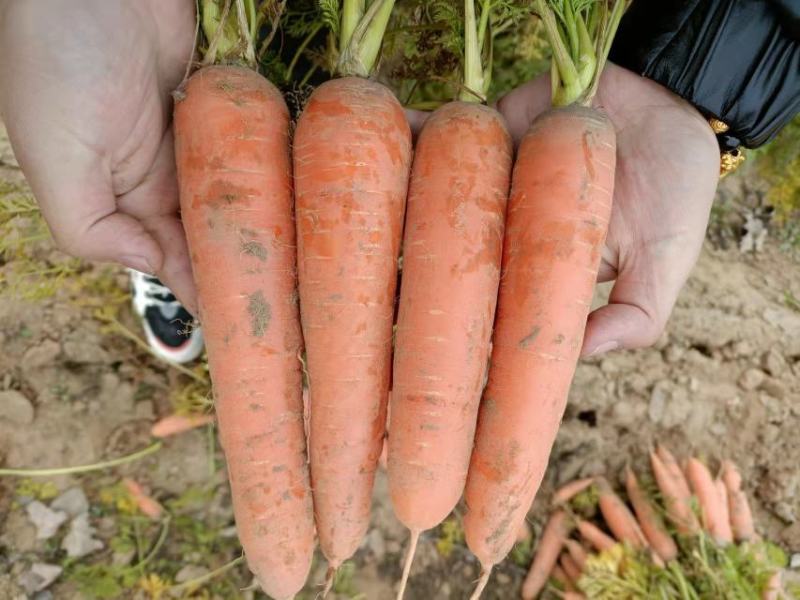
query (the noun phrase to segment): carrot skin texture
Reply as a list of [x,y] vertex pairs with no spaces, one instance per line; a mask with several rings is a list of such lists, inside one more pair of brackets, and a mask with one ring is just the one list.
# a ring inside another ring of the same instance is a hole
[[411,134],[402,107],[388,89],[372,80],[350,77],[328,81],[315,90],[298,122],[294,142],[294,155],[298,246],[299,291],[310,389],[310,464],[317,529],[322,550],[334,569],[355,552],[367,530],[373,484],[386,427],[386,410],[390,382],[392,333],[398,262],[411,157]]
[[688,458],[686,465],[686,476],[698,500],[703,518],[703,525],[713,538],[722,544],[726,543],[727,535],[730,531],[730,524],[724,522],[725,516],[721,506],[721,498],[708,469],[702,462],[695,458]]
[[651,465],[657,485],[663,497],[668,518],[672,521],[678,531],[683,534],[695,534],[699,529],[699,525],[692,509],[691,494],[683,472],[678,469],[678,473],[667,466],[657,452],[650,452]]
[[462,495],[471,454],[478,409],[485,375],[499,283],[505,213],[511,174],[512,142],[501,115],[489,107],[465,102],[450,102],[428,117],[416,143],[410,182],[403,245],[403,271],[396,336],[388,446],[389,487],[395,514],[407,528],[418,531],[433,528],[448,516]]
[[592,523],[591,522],[578,519],[576,522],[576,527],[581,536],[598,551],[601,552],[609,549],[617,543],[614,539]]
[[541,483],[580,352],[586,322],[610,216],[616,153],[615,134],[611,122],[598,111],[576,106],[546,112],[535,120],[520,146],[512,178],[512,189],[508,206],[502,270],[489,379],[481,404],[465,495],[468,509],[464,521],[467,544],[485,568],[501,562],[513,545],[515,535]]
[[641,528],[649,544],[662,560],[669,562],[678,556],[678,548],[676,542],[665,528],[653,505],[640,487],[637,478],[629,467],[626,473],[626,490]]
[[557,563],[559,555],[570,532],[570,528],[567,515],[564,511],[558,510],[552,514],[544,528],[540,539],[530,568],[523,583],[522,590],[522,599],[527,600],[533,600],[546,584],[550,575]]
[[730,461],[722,461],[722,476],[727,492],[730,520],[733,534],[736,541],[747,541],[755,538],[756,534],[752,512],[746,495],[741,488],[741,476],[736,466]]
[[186,83],[185,97],[176,104],[174,126],[181,209],[193,265],[215,399],[221,441],[227,460],[238,531],[250,566],[266,593],[276,598],[291,598],[306,582],[314,547],[314,526],[304,430],[300,356],[302,341],[296,297],[296,260],[289,147],[289,113],[279,91],[256,72],[238,67],[218,66],[201,69]]

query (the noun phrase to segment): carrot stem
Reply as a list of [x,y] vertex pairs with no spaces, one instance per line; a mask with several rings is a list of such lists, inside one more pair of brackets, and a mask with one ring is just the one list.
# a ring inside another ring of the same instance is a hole
[[337,71],[340,76],[353,76],[368,77],[374,69],[380,50],[385,32],[396,0],[375,0],[366,11],[351,34],[350,38],[340,55]]
[[[480,37],[476,20],[475,0],[465,0],[465,32],[464,77],[463,86],[460,96],[460,100],[470,102],[480,102],[484,101],[483,95],[485,90],[484,72],[481,63],[481,52]],[[485,7],[480,18],[488,17],[488,11]]]

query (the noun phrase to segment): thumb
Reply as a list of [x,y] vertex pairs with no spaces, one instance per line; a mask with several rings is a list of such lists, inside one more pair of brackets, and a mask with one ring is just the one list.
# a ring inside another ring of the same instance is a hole
[[690,263],[685,270],[676,270],[670,256],[657,256],[645,250],[637,253],[637,257],[620,270],[607,305],[592,312],[588,319],[581,356],[595,355],[619,349],[633,349],[651,346],[658,340],[664,329],[682,287],[691,269]]

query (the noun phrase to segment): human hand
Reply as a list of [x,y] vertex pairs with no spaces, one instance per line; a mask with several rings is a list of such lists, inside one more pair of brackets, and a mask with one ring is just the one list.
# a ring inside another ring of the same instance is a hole
[[[594,103],[612,119],[617,135],[617,164],[611,221],[597,281],[616,280],[607,305],[592,312],[589,317],[582,352],[584,356],[625,348],[641,348],[655,343],[661,335],[680,291],[699,256],[719,175],[719,148],[711,129],[700,113],[687,102],[660,85],[613,64],[607,64]],[[550,107],[550,78],[548,74],[518,88],[499,101],[498,108],[507,120],[512,135],[518,143],[536,116]]]
[[179,216],[171,127],[171,93],[181,82],[192,54],[195,26],[195,0],[126,0],[118,3],[105,0],[52,0],[43,3],[26,0],[0,0],[0,109],[15,153],[59,247],[69,254],[92,260],[113,261],[159,276],[192,313],[196,314],[195,292],[185,238]]

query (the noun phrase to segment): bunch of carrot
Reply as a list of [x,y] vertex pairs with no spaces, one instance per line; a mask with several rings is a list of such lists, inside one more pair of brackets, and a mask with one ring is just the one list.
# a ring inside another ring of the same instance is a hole
[[[614,584],[635,570],[632,565],[638,562],[654,573],[639,586],[629,586],[625,598],[648,597],[680,598],[711,597],[692,595],[694,589],[704,589],[702,578],[713,578],[713,565],[695,573],[691,564],[702,554],[709,555],[736,544],[746,549],[738,555],[750,561],[738,576],[751,590],[756,589],[764,599],[777,598],[780,588],[780,572],[768,558],[756,532],[749,503],[742,488],[740,472],[731,461],[722,461],[719,474],[715,479],[704,463],[695,458],[689,458],[682,467],[666,447],[660,444],[650,455],[650,463],[659,498],[645,490],[631,468],[626,468],[623,480],[628,502],[616,494],[607,480],[602,477],[589,478],[568,484],[556,492],[552,501],[553,511],[538,542],[535,556],[522,588],[521,598],[533,600],[550,584],[562,598],[614,597]],[[596,508],[601,518],[594,522],[587,506]]]

